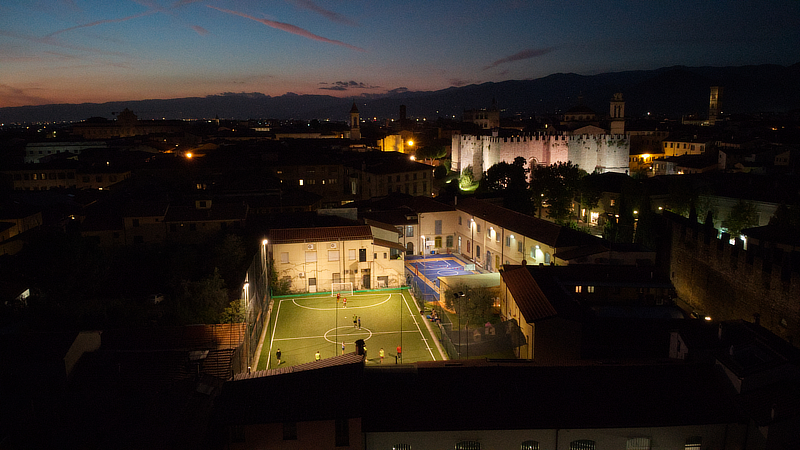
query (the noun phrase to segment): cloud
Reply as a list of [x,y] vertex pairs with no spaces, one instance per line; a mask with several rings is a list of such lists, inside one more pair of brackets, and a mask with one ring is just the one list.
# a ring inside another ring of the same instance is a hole
[[376,89],[380,86],[374,86],[365,84],[365,83],[353,81],[338,81],[331,83],[321,82],[320,84],[326,86],[318,88],[321,89],[326,90],[343,91],[351,89]]
[[108,19],[100,20],[67,28],[55,31],[45,36],[47,37],[51,37],[56,35],[77,29],[89,27],[109,23],[115,23],[122,22],[142,17],[159,12],[155,10],[150,10],[142,13],[115,19]]
[[521,51],[517,53],[495,61],[488,65],[483,68],[485,70],[495,67],[499,65],[511,62],[523,60],[542,56],[555,50],[554,48],[543,48],[541,49],[528,49]]
[[409,89],[406,87],[400,87],[398,88],[397,88],[387,91],[387,94],[398,94],[402,93],[409,92]]
[[297,6],[319,14],[333,22],[351,26],[357,26],[356,22],[338,13],[322,8],[311,0],[294,0],[293,3]]
[[[0,84],[0,103],[6,106],[20,106],[44,104],[50,103],[50,100],[45,98],[30,94],[23,89],[17,88],[4,84]],[[33,89],[38,91],[38,88]]]
[[[175,14],[171,11],[196,2],[205,0],[177,0],[172,5],[167,8],[162,7],[154,2],[147,0],[133,0],[134,2],[147,8],[144,12],[120,18],[99,20],[55,31],[46,36],[49,37],[59,34],[77,29],[96,26],[102,24],[123,22],[159,13],[171,14],[175,18]],[[205,35],[210,32],[197,25],[190,25],[189,27],[200,35]]]
[[77,46],[62,42],[49,36],[41,37],[36,37],[0,30],[0,36],[6,36],[52,46],[90,53],[111,56],[127,57],[127,53],[117,52],[111,52],[93,48]]
[[453,78],[448,80],[448,84],[451,86],[460,87],[467,85],[471,83],[469,80],[457,79],[458,78]]
[[297,26],[285,23],[273,21],[266,19],[261,19],[236,11],[224,9],[210,5],[205,5],[208,7],[226,13],[250,19],[261,23],[267,26],[310,39],[318,41],[343,46],[358,51],[364,52],[367,50],[336,40],[334,40],[319,36]]

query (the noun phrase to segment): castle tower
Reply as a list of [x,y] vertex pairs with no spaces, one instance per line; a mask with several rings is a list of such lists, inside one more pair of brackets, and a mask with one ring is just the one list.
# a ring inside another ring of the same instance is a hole
[[714,125],[718,119],[720,112],[720,108],[723,90],[722,86],[713,86],[710,88],[709,109],[709,125]]
[[359,111],[354,101],[352,107],[350,111],[350,140],[357,141],[361,140],[360,125],[360,116]]
[[615,93],[610,103],[610,117],[611,121],[610,126],[610,134],[625,134],[625,118],[624,111],[625,103],[622,93]]

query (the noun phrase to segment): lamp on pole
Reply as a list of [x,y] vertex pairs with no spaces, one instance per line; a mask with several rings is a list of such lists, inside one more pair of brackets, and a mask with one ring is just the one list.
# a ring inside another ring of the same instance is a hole
[[458,327],[459,345],[458,350],[459,360],[461,357],[461,318],[462,304],[461,299],[466,295],[462,292],[458,292],[453,294],[454,296],[454,300],[458,301]]

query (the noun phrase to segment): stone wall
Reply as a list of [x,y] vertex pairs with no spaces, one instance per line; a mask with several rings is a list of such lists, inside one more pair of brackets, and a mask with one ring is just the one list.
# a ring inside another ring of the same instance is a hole
[[766,243],[762,246],[751,246],[745,251],[741,244],[731,245],[727,233],[717,239],[717,230],[670,213],[664,213],[670,225],[671,235],[670,277],[679,297],[697,311],[711,316],[713,320],[759,320],[761,325],[795,345],[800,345],[800,256],[797,252],[787,253]]
[[529,166],[533,164],[546,165],[570,161],[590,173],[594,171],[628,173],[629,141],[625,135],[578,135],[533,133],[507,137],[464,135],[454,134],[452,138],[452,169],[460,171],[471,165],[476,179],[480,179],[484,171],[496,164],[504,161],[510,164],[517,157],[524,157]]

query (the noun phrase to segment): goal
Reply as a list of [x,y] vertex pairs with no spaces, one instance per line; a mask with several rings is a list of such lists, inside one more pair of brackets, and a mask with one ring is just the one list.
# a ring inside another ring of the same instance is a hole
[[334,297],[338,294],[344,294],[353,295],[353,282],[333,282],[331,290],[331,296]]

